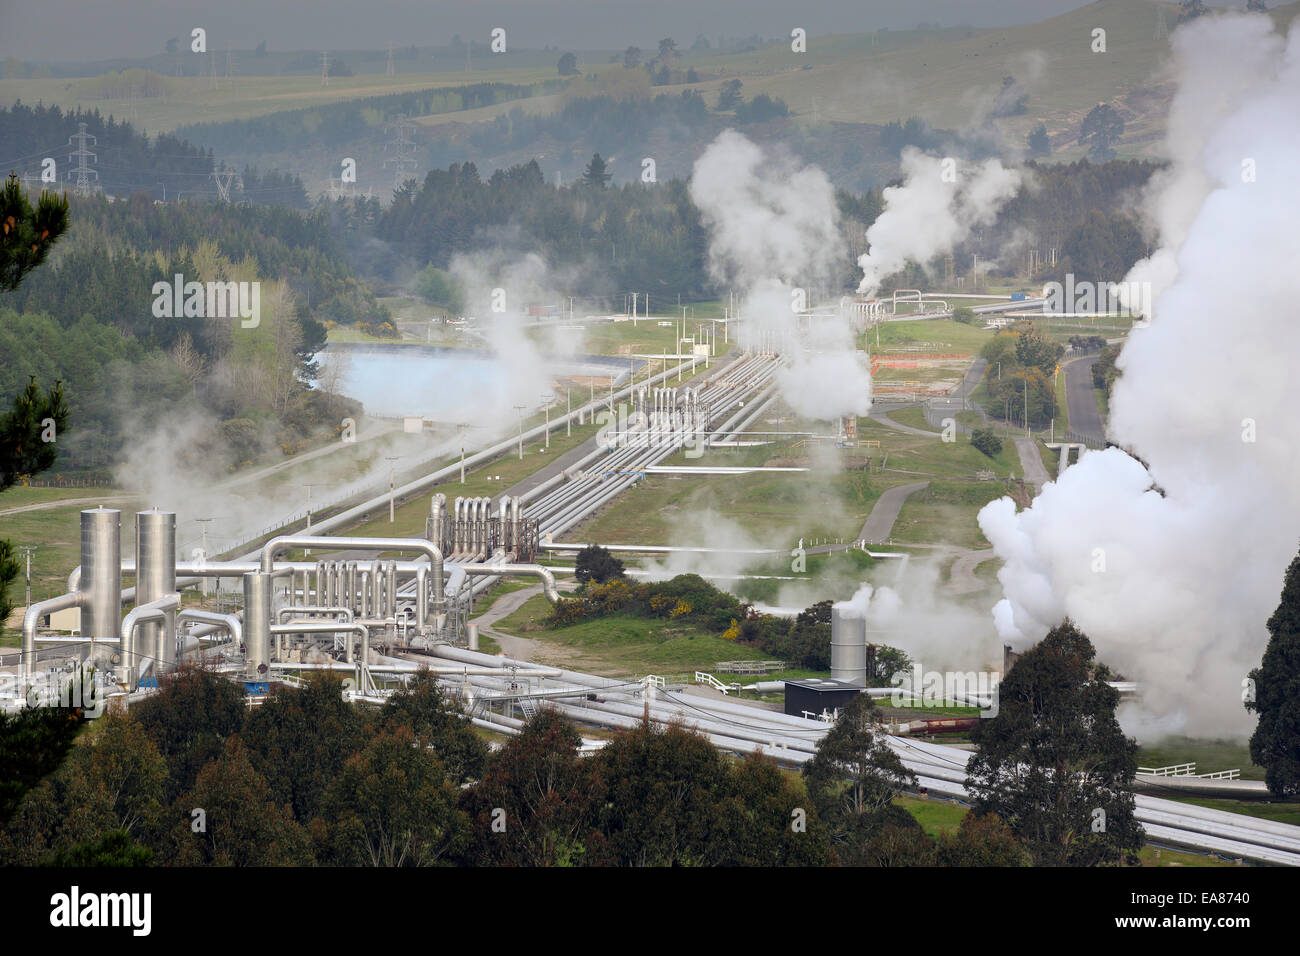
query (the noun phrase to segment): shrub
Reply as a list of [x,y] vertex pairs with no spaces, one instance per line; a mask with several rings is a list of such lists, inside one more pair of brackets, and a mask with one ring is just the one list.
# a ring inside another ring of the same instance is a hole
[[1002,443],[990,427],[981,429],[975,429],[972,433],[970,441],[973,446],[990,458],[996,457],[1002,451]]

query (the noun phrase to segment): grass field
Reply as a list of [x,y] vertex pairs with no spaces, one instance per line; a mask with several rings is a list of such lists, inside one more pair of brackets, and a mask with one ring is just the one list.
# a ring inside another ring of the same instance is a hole
[[682,673],[698,669],[711,671],[718,660],[763,659],[765,655],[757,649],[738,644],[696,627],[666,620],[636,618],[618,615],[553,629],[538,626],[550,614],[550,604],[543,595],[537,595],[497,623],[496,628],[507,633],[520,634],[547,644],[568,648],[581,653],[584,667],[595,668],[599,673],[638,677],[649,673],[666,674]]
[[67,109],[99,110],[154,133],[171,131],[179,126],[251,118],[285,110],[298,110],[363,98],[485,82],[525,84],[554,78],[554,68],[518,67],[473,72],[378,74],[332,77],[328,86],[322,86],[318,75],[220,77],[214,90],[209,77],[167,77],[168,95],[152,98],[108,99],[86,96],[86,84],[81,78],[0,79],[0,103],[9,104],[18,99],[28,103],[42,102]]
[[1168,738],[1152,744],[1141,746],[1137,758],[1140,766],[1157,768],[1192,762],[1197,763],[1196,772],[1203,773],[1234,769],[1241,770],[1243,779],[1264,780],[1264,770],[1251,764],[1249,749],[1245,742],[1183,738]]
[[959,323],[949,319],[918,320],[903,321],[882,323],[864,333],[864,346],[876,354],[902,347],[921,347],[934,352],[962,352],[974,355],[995,333],[977,326]]
[[[69,504],[52,508],[0,516],[0,539],[7,540],[16,548],[22,545],[35,545],[37,549],[32,560],[32,595],[34,600],[41,600],[65,593],[68,573],[80,563],[80,512],[95,504]],[[103,488],[67,489],[12,488],[0,494],[0,511],[13,507],[77,497],[124,494],[119,490]],[[105,505],[123,511],[121,538],[123,554],[134,553],[134,522],[130,517],[143,502],[125,497]],[[24,561],[11,594],[21,605],[24,597]],[[16,643],[18,635],[10,630],[9,637]]]

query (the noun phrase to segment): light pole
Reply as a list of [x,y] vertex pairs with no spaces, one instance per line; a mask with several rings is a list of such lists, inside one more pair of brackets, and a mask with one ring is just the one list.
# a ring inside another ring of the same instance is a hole
[[[310,532],[312,517],[312,488],[319,485],[323,486],[323,483],[304,483],[307,490],[306,523],[306,528]],[[310,556],[310,549],[304,549],[304,556]]]
[[549,450],[549,410],[554,399],[553,395],[543,395],[546,426],[545,429],[545,448]]
[[515,405],[512,407],[516,410],[518,418],[518,451],[519,459],[523,460],[522,433],[522,411],[527,407],[523,405]]
[[[207,524],[216,519],[211,517],[194,519],[196,522],[201,524],[201,559],[206,563],[207,551],[207,546],[206,542],[207,534]],[[200,589],[201,599],[201,607],[205,606],[208,592],[208,583],[209,579],[206,576],[201,579]]]
[[31,564],[32,556],[38,548],[35,546],[24,545],[19,547],[19,550],[23,552],[26,560],[26,576],[25,599],[25,607],[31,606]]
[[566,424],[566,437],[571,437],[571,425],[572,421],[571,416],[572,411],[571,402],[571,390],[566,386],[566,405],[567,409]]
[[390,498],[390,523],[395,523],[395,500],[394,489],[395,463],[402,456],[386,456],[385,460],[389,462],[390,466],[389,486]]

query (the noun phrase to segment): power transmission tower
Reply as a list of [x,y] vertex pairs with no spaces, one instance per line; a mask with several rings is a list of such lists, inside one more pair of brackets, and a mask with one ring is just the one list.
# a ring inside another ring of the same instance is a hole
[[385,146],[385,152],[391,151],[393,155],[382,162],[384,167],[392,166],[394,170],[394,190],[398,189],[406,178],[406,170],[414,171],[418,166],[418,161],[413,157],[417,145],[410,139],[416,125],[400,115],[393,126],[386,127],[385,132],[393,132],[394,140]]
[[321,56],[321,86],[328,86],[329,64],[328,51],[322,51]]
[[220,199],[225,202],[230,203],[230,190],[231,184],[236,175],[234,170],[220,169],[222,170],[215,170],[211,175],[217,186]]
[[389,40],[386,73],[389,77],[395,75],[395,67],[394,58],[393,41]]
[[216,64],[215,59],[215,51],[209,51],[210,69],[210,88],[214,89],[218,89],[218,81]]
[[[79,132],[71,137],[68,144],[71,147],[76,140],[77,149],[70,153],[70,158],[75,158],[79,163],[69,174],[70,178],[75,176],[75,191],[79,196],[87,197],[99,189],[97,171],[85,165],[87,158],[97,162],[97,155],[86,148],[88,139],[91,145],[96,145],[96,137],[86,132],[87,123],[79,123]],[[96,181],[93,185],[92,178]]]
[[1157,7],[1157,19],[1154,32],[1154,38],[1157,40],[1165,39],[1168,34],[1165,13],[1163,7]]

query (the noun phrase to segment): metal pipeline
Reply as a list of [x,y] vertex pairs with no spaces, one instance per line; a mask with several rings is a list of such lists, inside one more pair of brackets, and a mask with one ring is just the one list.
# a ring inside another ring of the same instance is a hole
[[310,615],[323,614],[331,614],[343,616],[345,622],[352,622],[355,618],[351,608],[341,606],[292,606],[279,608],[276,614],[278,623],[283,623],[286,614],[306,614]]
[[464,496],[459,496],[455,499],[454,506],[454,515],[452,527],[452,552],[458,556],[463,550],[463,525],[462,521]]
[[426,626],[428,614],[428,570],[421,566],[416,575],[416,618],[417,626],[422,631]]
[[[300,621],[273,625],[269,629],[270,634],[317,634],[347,632],[359,634],[361,638],[361,662],[367,665],[369,657],[369,630],[365,625],[358,622],[304,622]],[[352,642],[348,640],[346,647],[347,660],[350,664],[353,660]]]
[[243,629],[242,624],[238,616],[205,611],[197,609],[180,609],[174,617],[178,625],[188,621],[195,621],[215,625],[217,629],[223,628],[229,633],[232,643],[239,645],[243,639]]
[[[138,605],[127,614],[121,625],[122,638],[121,659],[117,669],[119,682],[134,690],[144,669],[138,662],[148,661],[153,663],[155,675],[161,675],[160,657],[154,653],[141,653],[137,651],[136,631],[139,626],[147,622],[155,622],[166,624],[174,622],[174,612],[180,608],[180,597],[178,593],[171,593],[151,602]],[[174,630],[170,634],[172,644],[175,639]],[[148,650],[155,651],[155,647]]]
[[496,564],[492,565],[465,565],[460,567],[468,575],[511,576],[533,576],[541,579],[546,597],[552,603],[557,603],[561,596],[557,589],[553,573],[544,566],[537,564]]
[[261,571],[266,572],[273,570],[276,557],[288,550],[296,548],[330,548],[379,552],[388,551],[416,551],[426,555],[435,572],[433,583],[435,598],[441,597],[443,582],[441,578],[442,562],[442,550],[434,543],[421,538],[390,538],[301,536],[289,535],[274,538],[265,545],[260,556]]
[[31,677],[32,666],[36,659],[36,632],[40,619],[51,612],[82,607],[83,595],[79,593],[70,593],[53,598],[32,603],[25,611],[22,628],[21,674],[25,684]]

